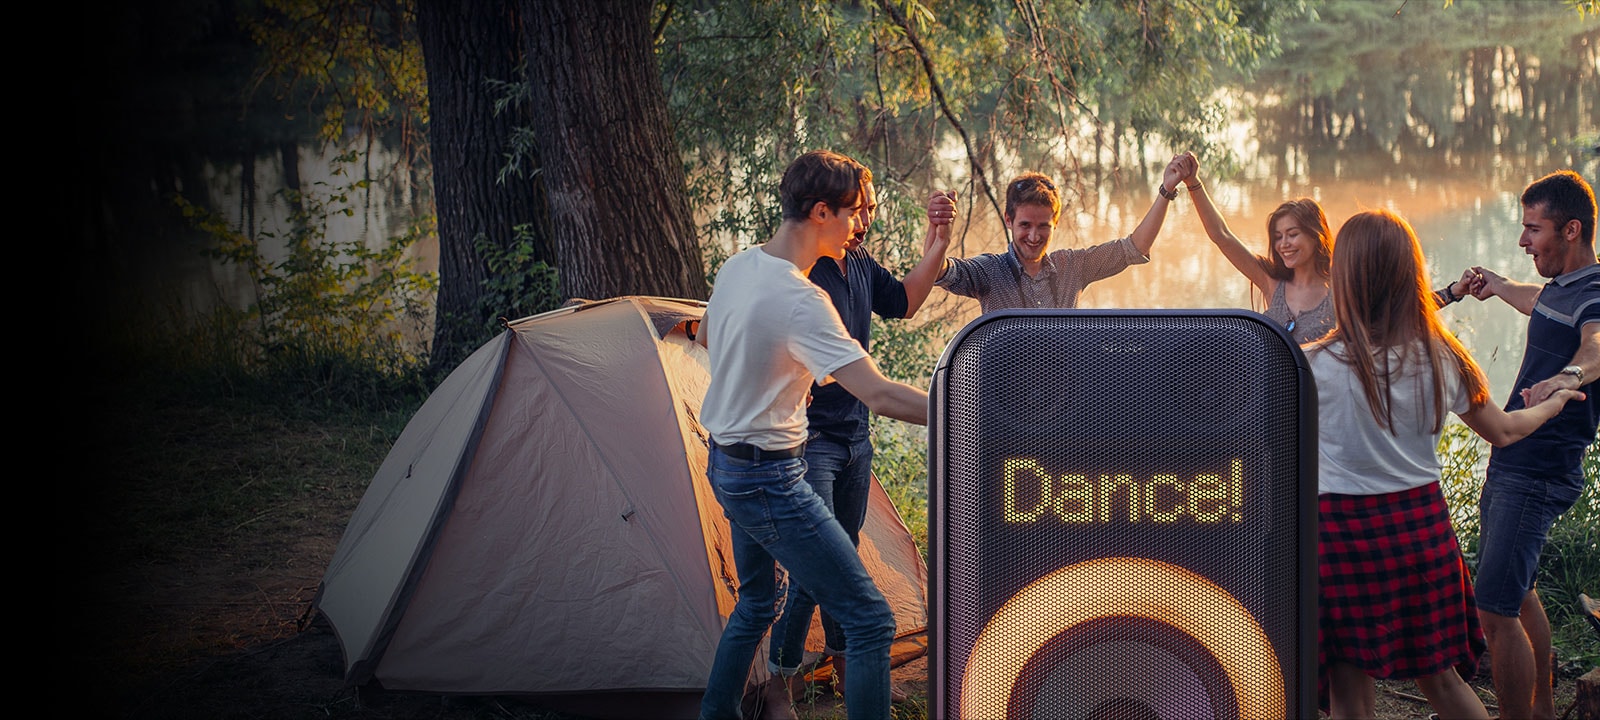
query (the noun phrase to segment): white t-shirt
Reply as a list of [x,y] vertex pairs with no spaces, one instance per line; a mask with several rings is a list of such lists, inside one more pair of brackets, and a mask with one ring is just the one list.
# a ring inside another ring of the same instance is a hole
[[[1317,387],[1319,414],[1319,492],[1364,495],[1391,493],[1424,485],[1439,480],[1440,466],[1436,453],[1440,433],[1433,431],[1432,381],[1419,344],[1410,354],[1410,359],[1391,386],[1390,401],[1395,433],[1379,427],[1355,373],[1329,350],[1343,351],[1343,343],[1332,343],[1327,347],[1309,350],[1308,357]],[[1441,358],[1440,370],[1444,377],[1445,411],[1459,414],[1469,409],[1469,399],[1450,357]],[[1399,351],[1391,350],[1392,359]]]
[[858,342],[851,338],[826,294],[789,261],[770,255],[760,245],[734,255],[721,266],[705,313],[711,377],[700,419],[715,440],[726,445],[743,441],[771,451],[796,445],[807,439],[806,397],[812,382],[825,383],[832,372],[868,355]]

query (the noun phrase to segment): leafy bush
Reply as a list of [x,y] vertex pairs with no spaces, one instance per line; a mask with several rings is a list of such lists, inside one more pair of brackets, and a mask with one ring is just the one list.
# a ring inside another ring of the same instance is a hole
[[494,318],[497,312],[511,312],[513,316],[505,319],[512,320],[554,309],[559,306],[562,300],[557,269],[545,262],[533,260],[536,254],[532,226],[519,225],[514,228],[514,242],[508,249],[500,247],[481,234],[474,241],[475,248],[488,267],[490,276],[486,283],[486,292],[481,299],[479,317]]
[[[216,243],[205,252],[211,257],[243,269],[253,285],[255,300],[245,308],[223,307],[197,320],[174,319],[146,335],[158,339],[149,347],[169,369],[195,373],[238,387],[255,386],[272,395],[292,388],[293,397],[355,407],[425,381],[426,354],[419,341],[428,325],[437,276],[415,270],[406,250],[433,231],[431,217],[422,217],[375,249],[356,241],[332,241],[326,237],[329,217],[355,214],[350,195],[369,186],[367,180],[351,180],[339,187],[319,182],[307,191],[284,190],[280,193],[292,210],[286,230],[246,234],[215,212],[177,196],[173,201],[185,216]],[[339,157],[333,167],[334,177],[343,177],[355,154]],[[277,252],[283,259],[268,259]]]
[[[1600,442],[1590,447],[1584,461],[1585,489],[1573,507],[1559,518],[1551,530],[1538,567],[1537,588],[1551,624],[1556,652],[1563,668],[1590,668],[1600,663],[1600,643],[1577,608],[1579,594],[1600,595]],[[1442,485],[1468,566],[1476,567],[1480,545],[1479,501],[1489,454],[1489,444],[1460,423],[1450,423],[1441,438],[1438,451],[1442,466]]]

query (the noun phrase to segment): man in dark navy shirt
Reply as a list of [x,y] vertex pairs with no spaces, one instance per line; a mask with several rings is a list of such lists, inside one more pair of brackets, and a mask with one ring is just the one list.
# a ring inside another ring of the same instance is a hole
[[[876,215],[877,200],[873,183],[866,183],[861,231],[849,242],[844,259],[822,257],[810,270],[809,279],[827,293],[850,335],[870,352],[872,314],[895,319],[912,317],[924,302],[944,266],[955,209],[955,192],[934,192],[928,202],[929,225],[924,237],[922,260],[901,280],[895,279],[862,245]],[[804,456],[807,463],[806,480],[833,513],[856,545],[866,516],[873,454],[867,406],[836,382],[825,385],[813,385],[807,414],[809,433]],[[773,626],[769,660],[772,672],[797,678],[816,602],[804,588],[791,585],[783,614]],[[844,681],[844,635],[825,611],[822,615],[827,655],[832,656],[837,684]],[[894,700],[904,700],[904,693],[892,688]]]
[[1596,202],[1592,187],[1576,172],[1565,170],[1549,174],[1529,185],[1522,194],[1523,218],[1519,244],[1532,258],[1539,275],[1550,280],[1543,285],[1515,282],[1482,267],[1472,268],[1484,279],[1474,295],[1480,299],[1496,296],[1529,317],[1527,343],[1516,383],[1505,409],[1509,411],[1539,403],[1558,389],[1585,391],[1586,400],[1568,402],[1562,412],[1523,440],[1492,451],[1480,500],[1480,547],[1475,579],[1476,601],[1493,662],[1491,669],[1502,719],[1555,718],[1551,684],[1551,630],[1533,581],[1549,528],[1578,500],[1586,481],[1582,466],[1586,448],[1592,453],[1600,420],[1600,396],[1591,385],[1600,372],[1600,268],[1595,249]]

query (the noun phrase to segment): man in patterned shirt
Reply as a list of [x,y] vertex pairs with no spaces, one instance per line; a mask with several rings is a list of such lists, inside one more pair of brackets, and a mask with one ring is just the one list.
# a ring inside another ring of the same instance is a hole
[[1049,250],[1049,240],[1062,208],[1060,197],[1053,183],[1041,173],[1025,173],[1007,184],[1004,222],[1012,240],[1004,254],[986,253],[973,258],[950,258],[937,284],[952,293],[978,299],[983,313],[1010,308],[1075,308],[1080,294],[1088,284],[1117,274],[1130,265],[1148,262],[1150,251],[1162,225],[1178,184],[1195,173],[1192,160],[1179,154],[1168,164],[1151,209],[1129,236],[1086,248]]

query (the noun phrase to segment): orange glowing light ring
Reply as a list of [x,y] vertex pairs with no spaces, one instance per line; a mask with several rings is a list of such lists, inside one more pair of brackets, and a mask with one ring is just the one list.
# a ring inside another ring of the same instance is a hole
[[1090,560],[1056,570],[1015,594],[989,621],[975,643],[963,680],[960,715],[967,720],[983,717],[986,709],[1006,707],[1025,664],[1053,638],[1081,623],[1109,617],[1128,616],[1160,621],[1189,634],[1213,655],[1228,676],[1239,704],[1240,718],[1286,718],[1282,676],[1272,644],[1250,613],[1231,595],[1202,576],[1179,566],[1143,558],[1116,557]]

